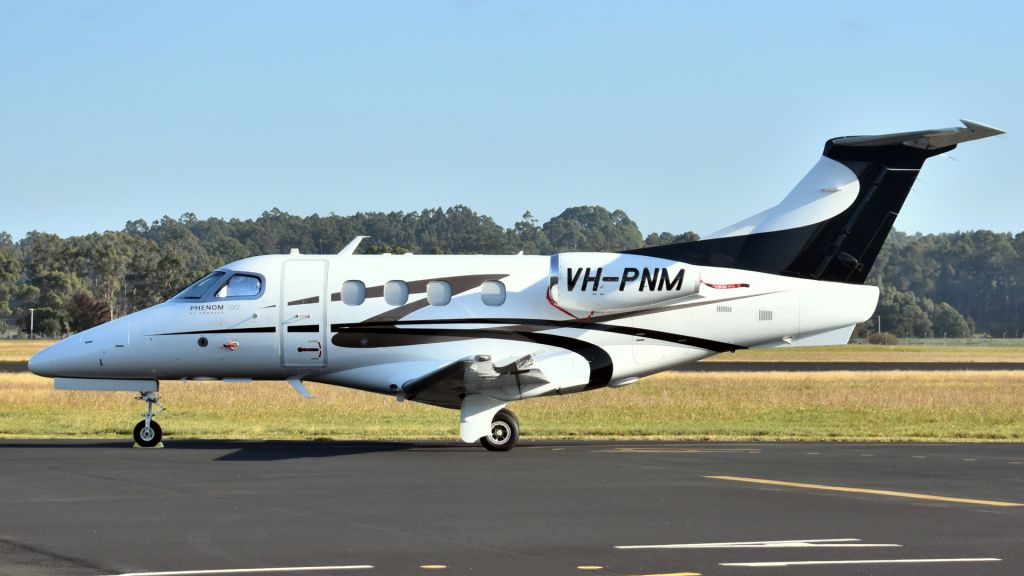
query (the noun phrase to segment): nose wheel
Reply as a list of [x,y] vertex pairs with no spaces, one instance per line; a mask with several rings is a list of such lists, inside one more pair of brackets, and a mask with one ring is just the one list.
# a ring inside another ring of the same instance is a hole
[[519,423],[517,417],[510,411],[505,408],[496,413],[492,420],[490,432],[488,435],[481,438],[481,443],[488,451],[509,451],[514,447],[519,438]]
[[[138,422],[133,431],[133,438],[138,446],[147,448],[157,446],[160,442],[162,438],[162,430],[159,424],[152,418],[166,410],[158,401],[158,395],[154,392],[144,392],[136,399],[146,402],[147,408],[142,420]],[[154,404],[159,407],[160,411],[154,414],[153,409]]]
[[162,430],[158,423],[154,420],[150,421],[148,427],[145,420],[137,423],[133,432],[133,436],[136,443],[141,447],[154,447],[160,443],[162,436]]

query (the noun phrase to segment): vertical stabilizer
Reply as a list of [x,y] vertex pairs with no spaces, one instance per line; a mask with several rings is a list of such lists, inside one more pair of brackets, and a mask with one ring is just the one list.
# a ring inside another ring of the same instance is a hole
[[867,276],[925,160],[953,149],[960,143],[1001,134],[1001,130],[962,119],[963,127],[869,136],[840,137],[827,141],[821,159],[781,203],[771,208],[717,232],[702,240],[633,250],[627,252],[697,264],[733,268],[846,283],[863,283]]

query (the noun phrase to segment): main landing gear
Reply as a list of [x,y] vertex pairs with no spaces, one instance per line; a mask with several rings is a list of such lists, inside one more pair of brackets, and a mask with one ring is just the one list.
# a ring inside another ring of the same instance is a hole
[[[160,426],[153,418],[166,410],[158,401],[158,397],[156,392],[143,392],[135,399],[147,402],[147,407],[146,411],[143,415],[144,419],[135,426],[133,433],[134,440],[138,446],[147,448],[157,446],[160,442],[162,438],[162,431]],[[159,407],[160,411],[154,414],[153,409],[154,404]]]
[[480,439],[481,444],[489,451],[509,451],[514,447],[519,438],[519,422],[516,416],[510,411],[504,408],[497,412],[491,422],[490,433]]

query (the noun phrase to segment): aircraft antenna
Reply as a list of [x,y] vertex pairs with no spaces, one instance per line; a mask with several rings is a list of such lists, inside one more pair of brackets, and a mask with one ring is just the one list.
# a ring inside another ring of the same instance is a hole
[[370,236],[356,236],[353,240],[348,243],[338,254],[339,256],[352,255],[358,247],[361,242]]

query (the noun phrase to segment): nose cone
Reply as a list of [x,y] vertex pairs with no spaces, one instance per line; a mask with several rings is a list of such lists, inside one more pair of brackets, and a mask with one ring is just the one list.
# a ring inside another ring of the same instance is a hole
[[52,377],[57,376],[53,370],[55,354],[54,349],[59,343],[48,347],[32,356],[28,363],[28,367],[31,372],[36,375],[46,377]]
[[81,372],[86,360],[80,354],[79,345],[75,340],[79,337],[73,336],[52,345],[37,353],[29,360],[28,367],[31,372],[39,376],[48,377],[68,376],[76,372]]
[[29,361],[28,368],[34,374],[46,377],[101,377],[110,373],[109,366],[104,367],[104,362],[124,354],[129,342],[130,326],[126,317],[88,330],[58,342],[35,354]]

